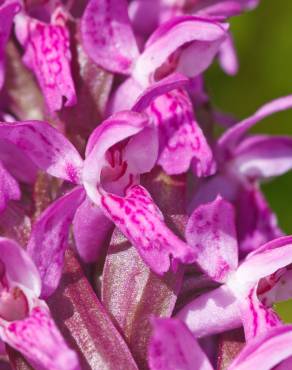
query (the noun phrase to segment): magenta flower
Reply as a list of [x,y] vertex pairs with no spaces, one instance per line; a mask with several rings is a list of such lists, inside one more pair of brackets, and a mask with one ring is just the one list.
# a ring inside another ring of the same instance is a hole
[[46,303],[38,298],[41,291],[41,281],[37,270],[33,262],[27,253],[15,242],[9,239],[4,238],[0,238],[1,260],[0,258],[1,280],[0,309],[0,339],[22,353],[34,367],[35,369],[58,370],[76,370],[80,369],[77,356],[71,349],[69,349],[53,321]]
[[273,113],[292,108],[292,95],[269,102],[261,108],[252,116],[238,123],[226,131],[217,142],[216,157],[218,168],[217,174],[210,178],[202,181],[192,200],[190,208],[192,210],[199,205],[215,199],[218,193],[233,203],[236,209],[236,221],[241,253],[245,253],[255,249],[266,242],[283,234],[277,225],[276,217],[272,212],[259,188],[259,181],[283,174],[291,169],[292,142],[290,137],[284,137],[257,135],[247,136],[247,131],[257,123]]
[[[213,367],[205,353],[204,353],[191,333],[185,325],[176,319],[152,319],[154,332],[149,347],[149,365],[151,370],[167,370],[171,369],[188,370],[194,370],[198,369],[205,370],[213,370]],[[254,339],[247,343],[243,349],[228,368],[228,370],[248,370],[252,369],[269,370],[275,367],[279,368],[289,368],[291,361],[292,349],[286,344],[291,341],[292,333],[292,325],[272,329],[267,334]]]
[[64,253],[67,243],[69,228],[72,222],[77,246],[79,253],[86,262],[94,261],[98,255],[103,241],[112,227],[110,220],[114,222],[138,250],[145,262],[158,274],[162,274],[168,270],[172,262],[193,263],[197,254],[169,230],[164,224],[162,214],[155,205],[150,195],[139,183],[139,175],[150,171],[154,165],[157,157],[157,143],[155,130],[145,115],[129,111],[116,114],[101,124],[92,134],[87,144],[85,161],[83,161],[77,151],[64,136],[44,122],[36,121],[21,122],[14,124],[1,124],[0,129],[0,138],[14,144],[21,150],[41,169],[52,175],[77,185],[74,189],[54,202],[41,216],[35,224],[28,246],[28,250],[39,270],[43,284],[42,295],[47,296],[54,291],[61,276]]
[[65,98],[65,106],[70,107],[76,103],[76,94],[70,68],[71,55],[69,37],[69,33],[66,26],[68,15],[60,5],[54,11],[51,15],[50,23],[46,23],[42,21],[35,19],[25,14],[19,14],[16,19],[16,33],[19,41],[25,50],[23,61],[27,67],[34,72],[45,97],[48,108],[52,111],[60,110],[63,105],[63,98]]
[[257,288],[260,280],[273,274],[290,264],[292,260],[292,242],[291,236],[276,239],[260,247],[248,255],[238,266],[238,247],[235,228],[233,206],[218,196],[215,201],[197,208],[190,217],[186,230],[186,238],[189,245],[195,248],[198,254],[197,262],[201,269],[213,280],[224,285],[197,298],[186,306],[179,312],[178,317],[183,320],[194,334],[199,337],[238,327],[243,324],[246,338],[250,339],[280,324],[280,320],[271,308],[262,303],[257,295]]

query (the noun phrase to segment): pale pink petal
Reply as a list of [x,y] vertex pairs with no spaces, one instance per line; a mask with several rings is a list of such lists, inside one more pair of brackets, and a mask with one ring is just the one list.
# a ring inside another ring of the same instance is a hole
[[41,291],[41,283],[39,275],[35,265],[26,251],[19,245],[14,241],[10,239],[0,237],[0,260],[4,265],[5,273],[10,283],[23,286],[32,291],[36,295],[34,296],[39,296]]
[[[291,324],[286,326],[282,326],[271,330],[265,335],[256,338],[249,342],[236,358],[229,368],[229,370],[249,370],[253,369],[262,370],[269,370],[274,369],[275,366],[292,356],[292,348],[290,344],[292,340],[292,328]],[[285,368],[289,370],[289,367]]]
[[259,336],[268,331],[272,328],[282,325],[282,323],[280,319],[277,315],[272,308],[267,307],[258,299],[257,294],[257,283],[249,292],[246,297],[242,297],[239,301],[240,311],[246,339],[248,341],[257,336]]
[[14,144],[30,158],[34,162],[36,166],[54,176],[76,183],[80,183],[80,172],[83,165],[83,161],[77,151],[73,146],[62,134],[45,122],[39,121],[22,121],[11,124],[3,123],[0,126],[0,139],[4,139]]
[[86,262],[93,262],[97,260],[110,234],[113,229],[113,224],[104,214],[101,209],[86,197],[83,203],[78,208],[75,214],[73,222],[73,232],[77,250],[82,259]]
[[42,296],[47,297],[52,294],[57,287],[60,279],[63,267],[65,250],[67,246],[70,227],[72,223],[75,213],[80,204],[84,201],[85,194],[83,188],[78,187],[57,200],[53,203],[43,212],[34,225],[27,248],[28,252],[36,265],[39,271],[42,282]]
[[175,71],[180,72],[189,77],[194,77],[204,71],[211,63],[226,35],[226,26],[212,21],[189,16],[178,17],[165,23],[158,28],[150,38],[147,43],[144,51],[137,60],[133,73],[134,78],[144,86],[146,86],[151,82],[158,80]]
[[[61,110],[63,103],[65,97],[65,107],[73,106],[76,102],[76,94],[73,79],[72,79],[70,66],[71,58],[69,35],[66,25],[66,17],[61,8],[57,7],[52,17],[51,24],[44,23],[35,19],[24,16],[18,18],[16,24],[16,33],[20,42],[25,49],[25,53],[23,59],[25,64],[35,73],[46,100],[48,106],[51,111]],[[24,38],[23,34],[28,36]]]
[[179,370],[192,370],[196,369],[205,370],[214,370],[208,358],[201,348],[192,334],[185,325],[178,320],[174,319],[156,319],[152,318],[153,332],[149,347],[149,353],[148,355],[150,370],[168,370],[172,369]]
[[[111,182],[107,180],[102,181],[102,172],[106,167],[110,170],[114,170],[116,166],[116,161],[109,161],[106,156],[107,152],[115,145],[127,139],[129,140],[128,143],[135,141],[135,137],[138,134],[149,136],[154,140],[155,138],[151,132],[151,125],[147,115],[129,111],[124,111],[116,114],[110,117],[94,130],[89,139],[86,149],[86,158],[84,163],[83,178],[83,182],[88,195],[97,205],[99,205],[100,195],[98,188],[103,181],[103,186],[107,186],[107,190],[120,192],[124,192],[125,188],[127,184],[131,185],[131,176],[140,175],[136,173],[129,173],[131,157],[127,163],[123,157],[121,163],[125,165],[126,171],[120,180],[114,178]],[[157,151],[148,152],[148,140],[144,144],[144,149],[132,158],[133,165],[137,166],[137,162],[141,161],[140,165],[148,172],[150,167],[154,163],[157,156]],[[123,154],[125,149],[121,150],[114,150],[114,152],[108,153],[112,156],[118,155],[119,157]],[[140,142],[141,136],[136,138]],[[147,156],[144,155],[146,150]]]
[[35,307],[27,318],[22,320],[11,322],[12,323],[0,321],[0,335],[3,341],[20,352],[26,357],[36,370],[81,370],[77,356],[67,345],[53,321],[47,308],[43,307]]
[[256,179],[267,178],[275,176],[279,176],[289,171],[292,167],[292,138],[287,136],[253,136],[246,139],[234,150],[234,159],[232,162],[239,173],[253,180]]
[[176,317],[184,322],[195,337],[202,337],[223,332],[227,330],[234,329],[242,325],[241,316],[237,299],[228,287],[223,285],[207,293],[203,294],[196,298],[179,311]]
[[221,137],[218,142],[219,150],[225,150],[229,151],[234,149],[240,138],[246,134],[248,130],[252,127],[257,123],[267,117],[275,113],[292,108],[292,95],[288,95],[288,96],[276,99],[266,104],[259,109],[251,116],[238,123],[226,131]]
[[154,203],[148,192],[142,187],[138,185],[129,188],[124,198],[113,194],[104,194],[101,199],[101,207],[107,215],[116,225],[137,249],[141,256],[155,273],[162,274],[169,270],[171,264],[175,268],[178,261],[189,264],[195,262],[196,256],[196,252],[168,229],[165,224],[161,213]]
[[18,148],[13,144],[5,140],[0,140],[0,159],[4,166],[9,169],[9,173],[15,177],[19,181],[27,183],[34,183],[36,179],[37,172],[37,168],[35,164],[31,161],[29,157],[26,155]]
[[19,200],[21,196],[21,193],[17,182],[10,174],[2,164],[0,160],[0,213],[5,209],[10,199],[11,200]]
[[204,176],[208,176],[214,173],[216,166],[214,160],[212,151],[200,127],[195,118],[191,101],[186,91],[180,89],[176,89],[156,98],[150,105],[146,111],[157,127],[159,131],[160,151],[158,162],[168,174],[179,174],[187,171],[191,165],[195,174],[199,177]]
[[235,75],[238,71],[239,66],[238,64],[238,60],[234,44],[233,45],[233,40],[231,35],[229,34],[225,41],[221,44],[218,55],[219,63],[224,72],[230,75]]
[[10,33],[14,16],[20,11],[21,7],[21,2],[17,0],[6,0],[1,2],[0,9],[0,23],[1,27],[0,34],[0,90],[2,87],[4,82],[5,76],[5,67],[4,63],[6,43],[7,43]]
[[83,15],[81,23],[81,31],[84,47],[89,56],[99,65],[108,70],[119,73],[130,74],[134,60],[138,57],[139,53],[129,19],[127,11],[127,2],[124,0],[90,0]]
[[189,219],[186,229],[186,239],[189,245],[193,247],[198,253],[197,262],[204,272],[214,280],[220,282],[225,282],[230,273],[236,270],[238,262],[238,247],[236,235],[234,210],[231,204],[218,196],[214,202],[199,206],[193,213]]

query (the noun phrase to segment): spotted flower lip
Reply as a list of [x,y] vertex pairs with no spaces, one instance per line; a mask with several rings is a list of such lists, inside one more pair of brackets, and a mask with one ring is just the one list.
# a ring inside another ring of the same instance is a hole
[[22,353],[36,369],[55,370],[62,370],[65,368],[69,370],[80,370],[77,356],[72,350],[68,348],[65,342],[51,317],[49,310],[45,302],[39,299],[41,291],[41,281],[36,267],[28,254],[15,242],[9,239],[0,237],[0,244],[1,255],[0,264],[1,271],[0,296],[0,339]]
[[16,18],[16,34],[25,51],[23,58],[25,65],[34,72],[45,97],[48,107],[50,111],[56,111],[61,109],[63,105],[63,98],[65,98],[65,106],[70,107],[77,103],[76,93],[70,67],[71,57],[69,36],[69,32],[66,27],[67,15],[61,6],[58,6],[52,14],[50,23],[46,23],[39,20],[35,19],[24,13],[19,14]]
[[[177,317],[183,320],[194,334],[200,336],[222,331],[223,326],[231,328],[238,327],[241,319],[243,324],[247,341],[273,328],[282,324],[273,310],[263,304],[257,297],[257,287],[261,279],[272,274],[291,263],[291,256],[292,240],[291,236],[283,237],[271,241],[249,254],[238,266],[237,243],[232,205],[218,196],[215,201],[198,207],[190,217],[186,231],[186,238],[189,245],[195,248],[198,254],[197,263],[211,278],[224,284],[210,293],[204,294],[190,303],[179,312]],[[209,319],[211,312],[215,319],[206,323]],[[214,253],[209,254],[212,248]]]
[[[36,166],[51,175],[71,182],[77,186],[68,193],[58,199],[47,208],[35,224],[28,246],[28,250],[38,268],[42,281],[42,296],[48,296],[55,290],[61,277],[64,255],[71,223],[72,222],[78,251],[86,262],[96,260],[104,240],[112,228],[112,222],[117,225],[138,250],[144,260],[152,270],[159,274],[165,273],[171,265],[175,268],[178,261],[185,263],[194,263],[196,258],[194,250],[172,233],[165,225],[162,214],[155,205],[150,195],[139,183],[140,174],[149,172],[156,163],[158,145],[157,140],[156,129],[148,119],[146,114],[128,111],[124,111],[110,117],[94,130],[88,141],[84,161],[69,141],[60,133],[42,121],[31,121],[0,125],[0,138],[13,144],[32,160]],[[135,154],[139,148],[139,155]],[[141,150],[144,145],[145,151]]]

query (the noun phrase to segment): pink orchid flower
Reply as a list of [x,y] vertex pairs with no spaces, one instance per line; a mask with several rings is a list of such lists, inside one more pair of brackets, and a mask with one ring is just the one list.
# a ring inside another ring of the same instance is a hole
[[47,105],[50,111],[56,111],[61,109],[63,105],[63,98],[65,98],[65,107],[72,107],[76,102],[76,94],[70,68],[71,56],[69,36],[69,32],[66,26],[68,16],[62,6],[57,6],[53,12],[49,23],[33,18],[24,13],[20,14],[16,17],[16,34],[19,41],[25,50],[23,61],[26,66],[33,71],[37,79],[45,97]]
[[87,145],[84,161],[69,141],[60,133],[45,122],[31,121],[0,125],[0,138],[14,144],[35,163],[37,167],[58,178],[69,181],[76,186],[73,190],[58,199],[46,209],[35,224],[28,246],[28,250],[39,270],[43,285],[41,294],[46,297],[53,292],[61,277],[64,253],[67,243],[70,226],[72,222],[77,248],[80,255],[87,262],[96,260],[105,238],[111,230],[113,222],[137,248],[141,256],[154,272],[162,274],[170,268],[171,262],[175,268],[177,260],[183,263],[194,263],[196,256],[194,250],[172,233],[164,224],[163,216],[154,203],[150,195],[139,183],[140,174],[149,172],[156,163],[158,145],[155,129],[146,115],[129,111],[116,114],[105,121],[92,132]]
[[253,115],[234,125],[223,134],[219,140],[215,149],[218,171],[213,177],[202,180],[191,202],[190,211],[199,205],[215,199],[218,193],[233,203],[236,209],[236,218],[238,235],[241,253],[246,253],[275,238],[283,235],[277,224],[276,216],[272,212],[259,188],[260,181],[284,174],[292,168],[292,142],[291,137],[278,136],[256,135],[247,136],[247,131],[256,124],[272,114],[292,108],[292,95],[269,102],[258,110]]
[[27,252],[20,247],[17,243],[9,239],[0,237],[0,249],[1,253],[0,264],[0,288],[1,292],[0,297],[0,339],[23,354],[33,367],[37,370],[80,370],[77,356],[67,345],[62,337],[51,316],[48,308],[45,302],[39,298],[41,290],[41,281],[36,267]]
[[[207,356],[200,347],[197,341],[192,334],[184,324],[178,320],[174,319],[153,319],[152,321],[154,330],[150,344],[148,356],[149,364],[151,370],[167,370],[171,369],[182,370],[214,370]],[[287,325],[272,329],[266,334],[252,340],[246,344],[241,352],[236,357],[227,370],[247,370],[256,369],[260,370],[283,369],[288,369],[291,365],[292,351],[291,346],[287,345],[292,340],[292,325]]]
[[200,296],[184,307],[178,314],[178,318],[184,321],[192,332],[199,337],[235,328],[243,324],[247,340],[263,333],[271,328],[281,324],[280,320],[272,309],[259,299],[257,288],[262,279],[274,274],[279,270],[289,265],[292,261],[292,236],[278,238],[263,245],[249,255],[239,264],[238,259],[238,246],[234,218],[234,210],[232,205],[218,196],[212,203],[199,206],[190,217],[186,230],[186,237],[188,244],[198,252],[197,262],[201,269],[213,280],[222,284],[219,288]]

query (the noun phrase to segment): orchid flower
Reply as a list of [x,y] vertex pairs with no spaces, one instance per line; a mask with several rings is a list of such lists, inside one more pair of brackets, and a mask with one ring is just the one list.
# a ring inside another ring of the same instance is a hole
[[76,94],[73,80],[71,74],[70,65],[71,57],[69,37],[69,32],[66,26],[66,22],[68,17],[63,8],[59,6],[52,12],[50,23],[46,23],[37,19],[31,17],[25,13],[19,14],[16,18],[16,34],[19,41],[25,50],[23,61],[26,66],[33,71],[37,79],[45,97],[47,105],[50,111],[60,110],[63,105],[63,98],[65,98],[65,107],[72,107],[76,102]]
[[5,50],[7,42],[9,38],[14,16],[20,11],[21,7],[20,1],[16,0],[7,0],[3,2],[1,2],[0,8],[0,22],[1,26],[0,33],[0,89],[3,87],[5,75]]
[[[201,348],[192,334],[184,324],[178,320],[174,319],[155,319],[152,320],[154,330],[149,347],[149,352],[148,356],[149,364],[151,370],[168,370],[172,369],[181,370],[214,370],[208,358]],[[256,369],[260,370],[283,369],[287,369],[291,363],[291,359],[292,353],[291,346],[287,345],[292,340],[292,325],[287,325],[272,329],[266,334],[254,339],[247,343],[241,352],[226,370],[245,370]]]
[[199,205],[215,199],[218,193],[226,199],[232,202],[236,208],[237,228],[240,247],[240,252],[245,253],[255,249],[262,244],[283,234],[277,225],[276,217],[272,212],[259,188],[259,182],[263,179],[279,176],[290,170],[292,165],[292,142],[291,137],[258,135],[246,136],[247,131],[257,123],[272,114],[292,108],[292,96],[287,96],[270,102],[261,107],[255,114],[234,125],[223,134],[217,143],[216,156],[218,170],[217,174],[201,182],[192,200],[190,208],[192,210]]
[[67,345],[62,337],[51,316],[48,308],[45,302],[39,298],[41,290],[41,281],[36,267],[28,254],[15,242],[9,239],[0,237],[0,244],[1,256],[0,260],[1,280],[0,309],[0,336],[1,340],[22,353],[36,370],[76,370],[80,369],[77,356]]
[[212,203],[199,206],[190,217],[186,230],[186,240],[198,253],[197,262],[201,269],[213,280],[222,284],[219,288],[200,296],[184,307],[178,314],[178,318],[182,319],[193,333],[199,337],[239,327],[243,323],[245,334],[247,340],[260,334],[281,323],[274,311],[258,298],[257,289],[261,279],[268,277],[292,263],[292,236],[278,238],[263,245],[248,255],[242,263],[238,265],[238,246],[234,218],[234,210],[232,205],[218,196]]
[[168,270],[172,262],[174,268],[177,262],[194,263],[196,256],[195,251],[182,241],[166,227],[161,213],[154,203],[149,193],[139,183],[139,175],[150,171],[155,164],[157,156],[157,136],[153,127],[149,121],[147,115],[129,111],[119,113],[111,117],[94,130],[89,139],[85,153],[86,159],[82,160],[78,152],[64,136],[45,122],[37,121],[29,121],[12,124],[1,124],[0,129],[0,138],[14,144],[35,163],[37,167],[58,178],[69,181],[77,186],[46,209],[35,224],[28,246],[28,250],[39,270],[43,285],[42,296],[48,296],[54,291],[61,276],[64,253],[67,243],[70,225],[72,221],[78,252],[86,262],[95,261],[105,238],[112,228],[111,220],[119,228],[138,250],[141,256],[153,271],[161,275]]

